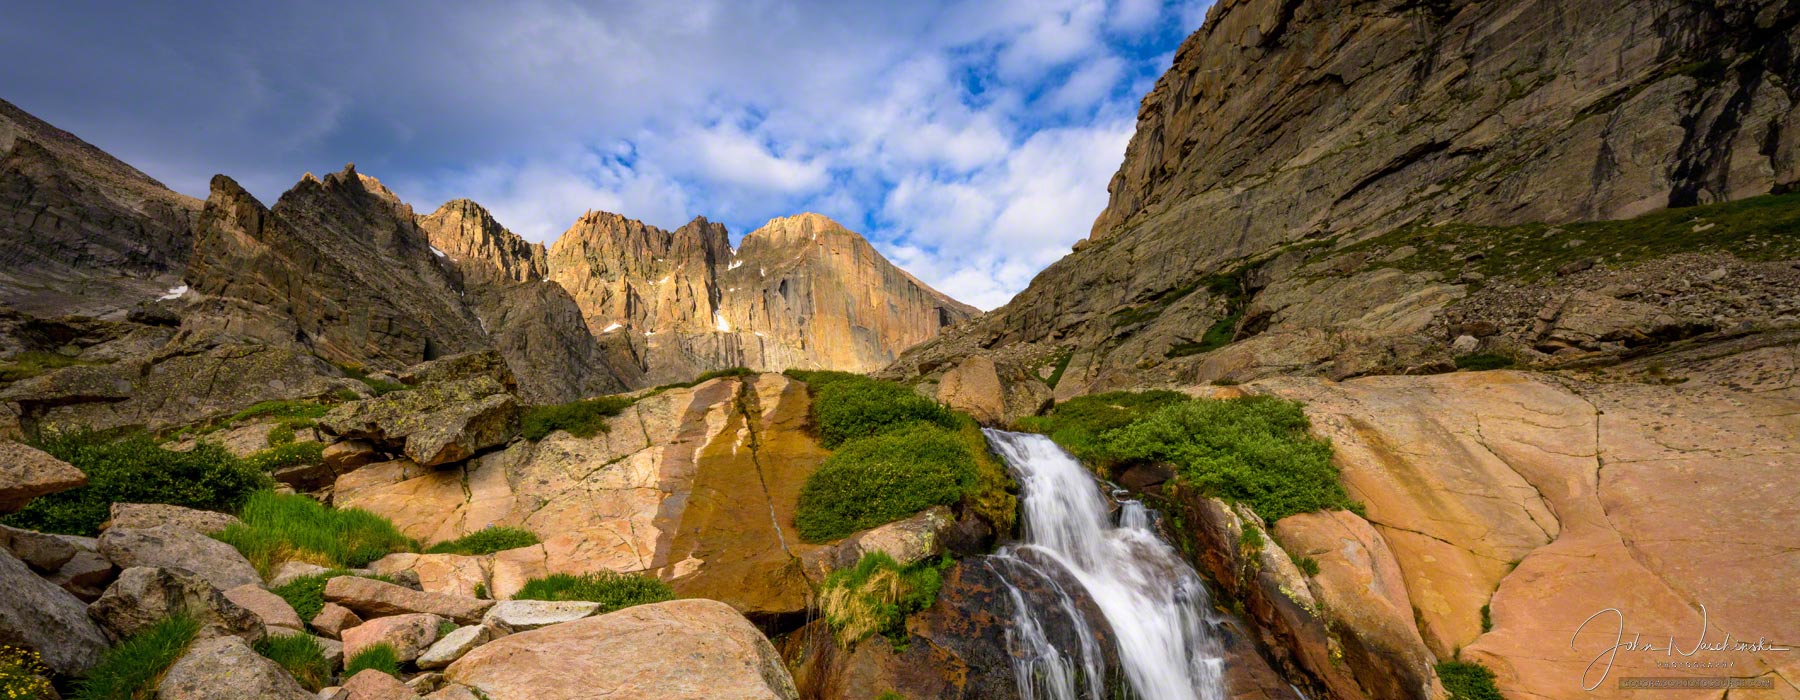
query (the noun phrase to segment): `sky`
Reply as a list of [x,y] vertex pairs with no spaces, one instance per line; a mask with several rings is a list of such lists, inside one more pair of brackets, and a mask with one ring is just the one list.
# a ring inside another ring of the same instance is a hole
[[1132,133],[1139,102],[1203,18],[1207,0],[998,0],[959,2],[554,2],[226,3],[0,2],[0,97],[100,147],[181,192],[204,198],[213,173],[226,173],[270,205],[305,172],[324,174],[353,161],[423,213],[463,196],[487,206],[502,224],[531,240],[550,243],[588,209],[606,210],[672,229],[699,215],[727,224],[735,240],[774,217],[816,210],[867,236],[889,258],[943,292],[985,309],[1001,305],[1090,230]]

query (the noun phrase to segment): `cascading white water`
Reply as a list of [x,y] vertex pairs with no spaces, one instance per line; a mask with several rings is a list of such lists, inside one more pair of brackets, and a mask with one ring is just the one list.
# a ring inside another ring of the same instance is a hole
[[[1101,699],[1108,672],[1071,595],[1085,593],[1106,620],[1117,643],[1118,663],[1133,694],[1142,700],[1222,700],[1225,696],[1222,646],[1211,623],[1209,597],[1196,572],[1153,531],[1149,511],[1138,501],[1120,500],[1119,523],[1114,523],[1100,482],[1045,436],[986,429],[987,440],[1012,468],[1022,487],[1025,541],[1002,548],[993,558],[995,570],[1006,583],[1014,605],[1014,629],[1009,632],[1020,696],[1026,700],[1042,697],[1058,700]],[[1030,572],[1051,583],[1061,609],[1028,606],[1013,577]],[[1059,651],[1044,632],[1051,615],[1072,625],[1079,649]],[[1054,582],[1073,579],[1083,590],[1071,592]]]

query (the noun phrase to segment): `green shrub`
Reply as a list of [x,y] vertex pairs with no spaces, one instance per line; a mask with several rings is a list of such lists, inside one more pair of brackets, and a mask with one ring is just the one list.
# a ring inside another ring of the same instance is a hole
[[315,692],[329,684],[332,679],[333,666],[326,658],[323,650],[311,635],[300,633],[285,635],[270,635],[253,643],[253,647],[259,654],[274,661],[291,675],[307,690]]
[[1460,661],[1447,661],[1437,664],[1436,668],[1440,681],[1449,695],[1448,700],[1505,700],[1496,686],[1493,672],[1480,664]]
[[358,568],[395,551],[414,551],[416,544],[396,529],[391,522],[375,514],[357,509],[332,509],[304,496],[261,491],[252,495],[238,514],[242,522],[231,525],[213,536],[235,547],[265,576],[284,561],[295,559],[331,567]]
[[177,660],[199,631],[200,622],[184,614],[158,621],[104,653],[98,663],[87,670],[75,684],[71,700],[135,700],[154,696],[154,688],[167,668]]
[[[317,441],[308,441],[279,444],[251,454],[242,459],[246,465],[260,472],[270,472],[285,467],[304,464],[317,464],[321,462],[324,443]],[[287,434],[292,440],[292,431]]]
[[226,422],[235,424],[255,418],[268,417],[287,420],[312,421],[321,418],[329,412],[331,407],[314,401],[304,400],[262,401],[233,415]]
[[1454,363],[1459,370],[1478,371],[1501,369],[1512,366],[1516,362],[1513,358],[1505,355],[1485,353],[1462,356],[1455,358]]
[[277,424],[270,427],[266,434],[266,441],[271,446],[278,446],[293,443],[297,438],[296,429],[284,424]]
[[955,434],[931,424],[917,423],[900,430],[846,442],[806,479],[799,498],[796,523],[802,538],[809,542],[823,542],[840,538],[857,531],[898,520],[936,505],[953,505],[977,487],[977,465],[967,446]]
[[1185,342],[1174,345],[1165,353],[1167,357],[1174,358],[1210,352],[1230,344],[1235,339],[1237,326],[1242,318],[1242,312],[1233,312],[1213,323],[1198,341]]
[[0,383],[16,381],[40,375],[54,370],[72,366],[106,364],[106,362],[92,361],[66,356],[59,353],[38,351],[29,351],[20,353],[9,359],[0,362]]
[[309,623],[322,609],[325,602],[323,591],[329,581],[333,578],[350,575],[377,580],[389,583],[395,583],[390,577],[379,575],[359,574],[343,569],[333,569],[316,574],[298,577],[280,586],[270,589],[271,592],[280,597],[292,607],[303,622]]
[[1297,566],[1302,572],[1308,576],[1317,576],[1320,572],[1320,567],[1317,561],[1313,558],[1309,556],[1301,556],[1296,561]]
[[51,672],[42,662],[40,654],[34,650],[0,644],[0,698],[7,700],[37,700],[52,697],[53,687],[47,679]]
[[641,575],[600,572],[589,574],[556,574],[529,580],[511,599],[518,600],[571,601],[587,601],[601,603],[599,614],[629,607],[672,600],[675,596],[669,585],[657,579]]
[[1246,524],[1240,532],[1239,543],[1240,549],[1246,552],[1258,552],[1265,546],[1265,539],[1259,528]]
[[1100,435],[1101,456],[1121,463],[1139,461],[1173,464],[1181,483],[1227,499],[1246,502],[1271,523],[1293,514],[1335,508],[1356,509],[1338,479],[1338,468],[1332,464],[1330,443],[1308,434],[1309,423],[1299,403],[1263,396],[1226,400],[1195,399],[1166,405],[1141,419]]
[[634,399],[624,396],[606,396],[598,398],[554,405],[532,407],[526,410],[521,422],[521,433],[527,440],[538,441],[558,430],[563,430],[578,438],[587,438],[609,430],[608,419],[618,415],[634,403]]
[[347,680],[363,670],[373,669],[397,677],[401,674],[399,656],[392,644],[382,642],[365,647],[346,661],[342,677]]
[[453,554],[476,555],[486,554],[538,544],[540,540],[533,532],[519,528],[505,527],[487,527],[457,539],[438,543],[426,549],[424,553],[437,554]]
[[1490,605],[1485,604],[1479,609],[1482,632],[1486,633],[1492,630],[1492,622]]
[[1173,391],[1156,390],[1139,392],[1119,391],[1078,397],[1056,405],[1048,415],[1021,418],[1015,427],[1024,431],[1046,434],[1070,453],[1090,466],[1101,469],[1111,469],[1106,453],[1100,444],[1100,436],[1107,431],[1122,427],[1142,418],[1160,407],[1190,400],[1189,396]]
[[821,443],[828,448],[835,448],[851,439],[876,435],[918,422],[931,423],[952,431],[958,427],[956,415],[948,408],[904,386],[865,378],[852,379],[835,379],[818,388],[809,387],[812,395],[811,417]]
[[820,589],[820,610],[841,644],[848,645],[879,632],[895,643],[902,643],[906,637],[904,622],[907,615],[926,609],[935,602],[941,583],[941,570],[948,566],[949,560],[943,559],[902,566],[885,553],[871,552],[863,556],[854,567],[835,571],[826,578]]
[[240,507],[251,494],[272,484],[268,477],[219,446],[202,443],[186,453],[162,449],[150,435],[139,434],[113,440],[92,432],[51,435],[38,446],[87,474],[87,486],[39,497],[17,512],[0,519],[5,524],[39,531],[92,536],[108,517],[113,502],[170,504],[192,508],[230,512]]

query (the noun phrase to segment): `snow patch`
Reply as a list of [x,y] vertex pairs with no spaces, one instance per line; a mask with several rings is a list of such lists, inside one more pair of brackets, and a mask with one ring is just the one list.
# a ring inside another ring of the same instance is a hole
[[186,295],[189,291],[188,285],[184,284],[171,288],[165,293],[157,298],[159,300],[172,300],[180,298]]
[[443,251],[439,249],[434,246],[429,246],[432,253],[441,258],[448,258],[447,254]]
[[721,314],[715,311],[715,327],[720,332],[731,332],[731,325],[723,318]]
[[611,333],[621,328],[622,324],[615,322],[605,327],[602,331],[603,334],[607,333]]
[[743,261],[739,260],[738,261],[734,261],[728,265],[728,271],[735,269],[743,265]]

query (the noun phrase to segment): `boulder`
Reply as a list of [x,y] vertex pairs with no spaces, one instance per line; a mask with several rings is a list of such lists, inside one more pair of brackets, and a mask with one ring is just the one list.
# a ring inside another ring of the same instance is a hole
[[491,700],[573,700],[604,696],[613,700],[796,699],[799,694],[773,645],[743,616],[724,603],[700,598],[631,607],[610,613],[507,636],[474,649],[447,669],[446,682],[469,686]]
[[238,700],[249,698],[264,700],[314,700],[315,695],[303,689],[295,679],[274,662],[257,653],[243,639],[226,636],[197,641],[166,671],[156,689],[160,700]]
[[347,439],[330,443],[322,451],[322,463],[335,474],[341,474],[380,460],[382,456],[370,442],[363,440]]
[[330,570],[329,568],[308,562],[291,560],[277,566],[269,580],[269,587],[274,588],[279,587],[300,578],[324,573]]
[[886,554],[903,565],[915,563],[936,555],[942,551],[946,536],[957,523],[948,509],[940,506],[932,508],[903,520],[886,524],[854,534],[832,547],[816,550],[809,556],[804,558],[809,570],[822,577],[835,570],[852,566],[865,554],[879,552]]
[[110,528],[101,535],[98,545],[100,553],[121,568],[142,567],[177,567],[200,574],[215,587],[224,590],[247,584],[259,584],[262,580],[251,564],[234,547],[187,528],[170,524],[147,528]]
[[93,603],[87,607],[87,613],[115,639],[123,639],[173,614],[185,612],[196,617],[207,627],[217,632],[254,640],[263,637],[265,627],[257,615],[234,602],[200,575],[178,568],[132,567],[124,570],[116,581]]
[[480,696],[466,686],[458,685],[446,685],[427,696],[428,700],[482,700]]
[[411,613],[373,619],[341,632],[344,654],[349,658],[353,658],[361,651],[371,646],[384,643],[392,646],[402,664],[418,658],[438,640],[438,626],[444,622],[444,617],[421,613]]
[[484,377],[494,379],[507,391],[517,391],[517,381],[512,369],[501,354],[492,350],[480,350],[441,358],[412,365],[398,374],[397,379],[404,384],[415,386],[427,384],[453,382]]
[[364,623],[362,619],[352,611],[335,603],[327,603],[323,605],[320,611],[310,622],[311,627],[316,631],[330,638],[340,638],[343,631]]
[[256,615],[268,627],[282,628],[287,631],[297,632],[304,631],[305,627],[298,615],[286,600],[256,584],[246,584],[222,592],[226,598]]
[[75,555],[55,572],[46,578],[82,600],[90,602],[98,598],[113,577],[116,568],[110,561],[95,551],[78,550]]
[[344,682],[343,689],[346,694],[346,700],[412,700],[419,697],[413,689],[393,676],[375,669],[364,669]]
[[8,513],[19,510],[36,497],[83,486],[87,483],[87,476],[76,468],[42,451],[12,440],[0,440],[0,513]]
[[368,568],[375,573],[386,575],[402,575],[405,571],[417,577],[421,589],[428,592],[475,598],[479,590],[489,588],[488,571],[492,557],[483,555],[394,553],[371,563]]
[[484,624],[460,627],[439,639],[417,659],[416,665],[422,669],[440,669],[446,667],[473,649],[491,640],[495,635],[491,628]]
[[215,533],[241,521],[234,516],[228,514],[164,504],[115,503],[111,506],[106,528],[148,529],[163,525],[172,525],[203,534]]
[[971,355],[942,376],[938,383],[937,399],[951,407],[965,412],[984,424],[995,424],[1006,416],[1006,396],[995,363],[984,355]]
[[318,645],[325,660],[333,669],[341,668],[345,659],[343,644],[340,640],[313,635],[312,640]]
[[343,438],[368,440],[377,444],[397,446],[420,466],[428,467],[465,460],[482,450],[503,444],[517,434],[520,410],[516,400],[494,377],[481,376],[463,380],[428,384],[418,388],[340,405],[320,420],[320,426],[330,433]]
[[405,685],[415,693],[421,695],[433,692],[439,689],[444,685],[443,674],[438,672],[423,672],[405,681]]
[[1575,291],[1563,301],[1552,325],[1538,344],[1539,349],[1549,352],[1564,347],[1587,349],[1600,349],[1603,343],[1622,343],[1630,347],[1654,342],[1674,340],[1705,330],[1701,324],[1686,321],[1671,314],[1660,306],[1615,298],[1593,292]]
[[72,675],[92,666],[107,647],[106,637],[88,616],[83,604],[68,592],[31,572],[27,565],[7,551],[0,549],[0,644],[34,649],[39,652],[45,665],[58,673]]
[[418,591],[377,580],[353,576],[339,576],[328,581],[324,591],[325,600],[344,606],[366,618],[416,613],[426,613],[448,618],[462,624],[472,624],[480,620],[481,616],[495,602],[473,598]]
[[600,604],[595,602],[575,601],[509,600],[498,602],[483,615],[482,624],[502,633],[516,633],[588,617],[598,611]]
[[69,536],[51,534],[0,525],[0,545],[38,572],[47,574],[55,572],[74,557],[79,550]]

